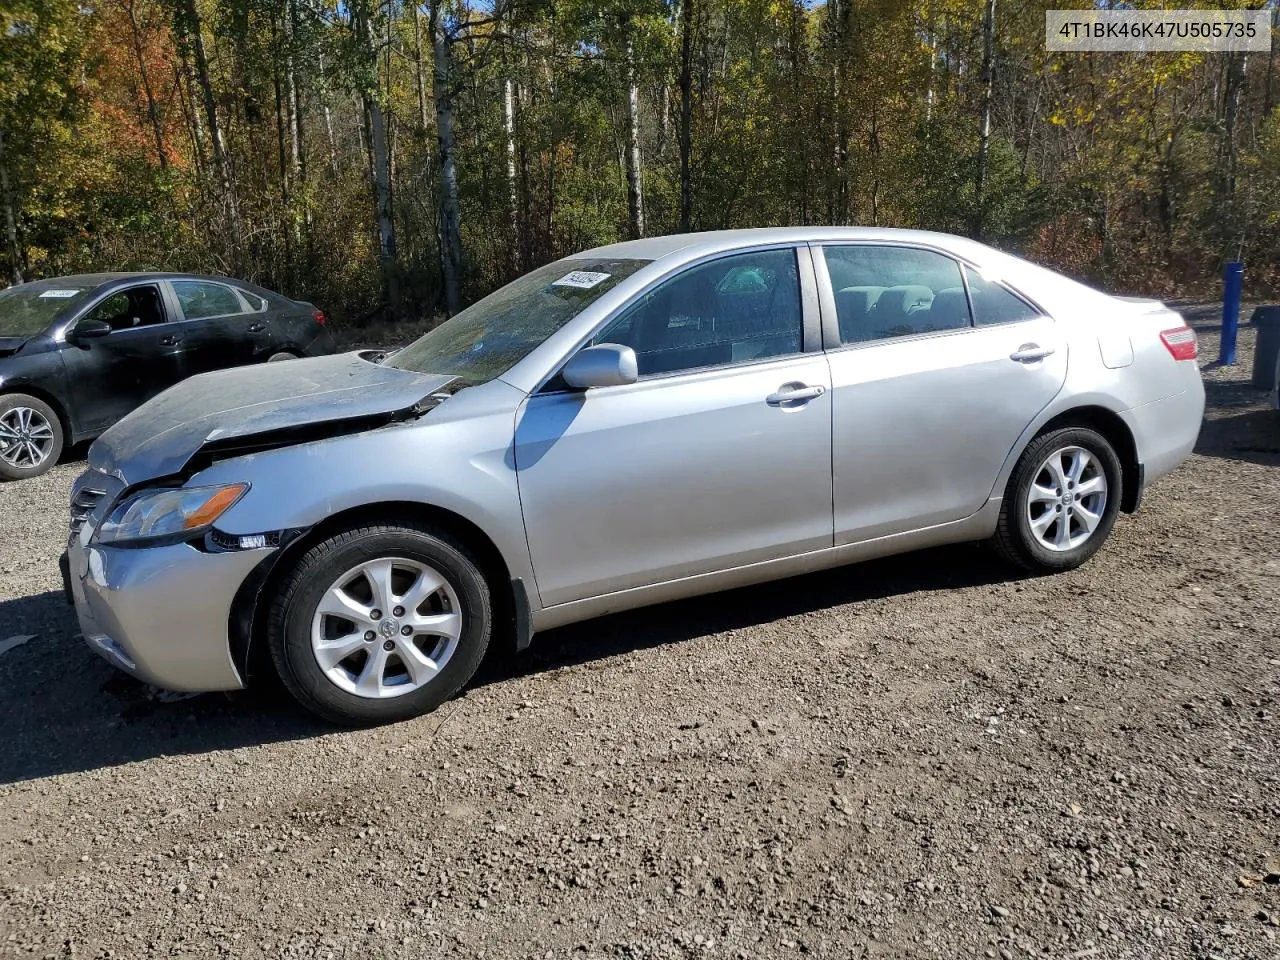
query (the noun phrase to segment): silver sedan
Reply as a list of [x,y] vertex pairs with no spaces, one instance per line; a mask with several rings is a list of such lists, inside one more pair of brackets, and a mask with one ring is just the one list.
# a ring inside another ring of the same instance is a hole
[[302,704],[332,721],[361,724],[404,719],[433,709],[466,685],[496,635],[526,646],[536,631],[620,610],[949,542],[987,540],[1009,562],[1042,574],[1082,565],[1103,545],[1119,513],[1137,510],[1146,485],[1175,468],[1194,448],[1205,404],[1193,330],[1159,301],[1115,298],[968,239],[914,231],[814,227],[668,236],[603,247],[540,268],[487,297],[392,356],[360,353],[200,375],[151,400],[98,439],[74,488],[64,578],[89,646],[121,669],[162,687],[183,691],[232,690],[273,669]]

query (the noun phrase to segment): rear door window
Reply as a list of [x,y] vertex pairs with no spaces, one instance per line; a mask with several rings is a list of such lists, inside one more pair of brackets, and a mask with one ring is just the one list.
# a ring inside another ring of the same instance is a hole
[[842,345],[967,328],[972,324],[959,263],[944,254],[919,248],[855,244],[822,246],[835,304]]
[[184,318],[190,320],[238,314],[245,312],[244,306],[231,287],[220,283],[204,281],[176,280],[172,282],[173,289],[183,312]]

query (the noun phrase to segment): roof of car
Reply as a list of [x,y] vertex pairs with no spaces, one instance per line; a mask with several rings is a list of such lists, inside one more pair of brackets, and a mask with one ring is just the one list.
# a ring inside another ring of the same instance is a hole
[[147,272],[106,272],[58,276],[30,282],[34,285],[46,285],[57,284],[66,285],[97,286],[122,281],[173,279],[186,279],[209,280],[242,284],[248,283],[237,278],[221,277],[190,273],[160,272]]
[[814,227],[780,227],[713,231],[649,237],[602,246],[573,255],[570,259],[609,258],[657,260],[678,252],[687,258],[761,244],[859,240],[918,244],[941,247],[955,251],[989,249],[973,240],[949,234],[927,231],[891,228],[861,227]]

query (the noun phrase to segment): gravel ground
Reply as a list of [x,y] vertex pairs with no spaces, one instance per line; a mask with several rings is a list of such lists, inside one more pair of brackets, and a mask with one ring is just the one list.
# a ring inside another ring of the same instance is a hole
[[[36,635],[0,656],[0,956],[233,957],[842,957],[1280,957],[1280,654],[1276,597],[1280,566],[1280,418],[1248,384],[1253,331],[1243,330],[1239,367],[1205,367],[1211,406],[1196,456],[1150,492],[1141,514],[1121,519],[1107,548],[1081,571],[1022,580],[972,546],[932,551],[616,617],[547,634],[431,717],[382,729],[339,733],[307,719],[275,690],[162,703],[84,649],[59,592],[57,569],[68,487],[81,465],[69,462],[43,479],[0,487],[0,637]],[[1213,309],[1196,310],[1204,352],[1216,354]]]

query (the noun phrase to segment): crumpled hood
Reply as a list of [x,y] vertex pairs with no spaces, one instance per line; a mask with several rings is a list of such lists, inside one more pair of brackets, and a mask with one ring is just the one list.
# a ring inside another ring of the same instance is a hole
[[24,336],[0,336],[0,357],[4,357],[9,356],[17,352],[29,338]]
[[130,486],[144,481],[178,474],[204,446],[298,430],[298,443],[314,437],[305,428],[351,421],[355,429],[366,429],[392,420],[412,418],[430,406],[423,402],[458,378],[451,376],[423,374],[377,365],[353,353],[309,359],[267,363],[198,375],[169,388],[122,419],[94,442],[88,454],[89,467],[114,475]]

